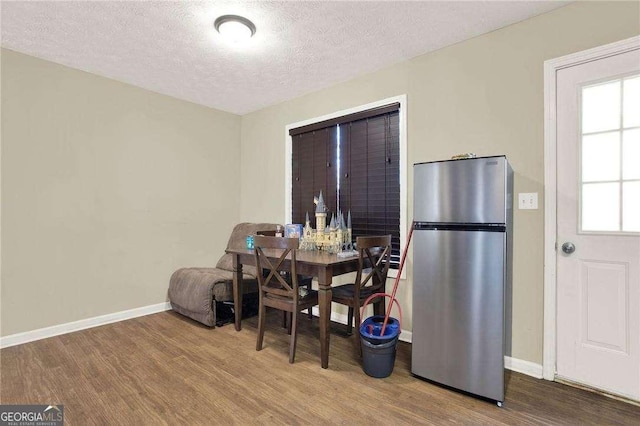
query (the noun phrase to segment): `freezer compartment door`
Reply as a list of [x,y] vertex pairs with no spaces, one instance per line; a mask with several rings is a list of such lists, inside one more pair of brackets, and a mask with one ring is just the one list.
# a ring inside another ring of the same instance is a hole
[[414,233],[414,261],[412,371],[415,375],[484,397],[499,401],[504,401],[504,302],[506,234],[499,232],[420,230]]
[[488,157],[484,158],[418,164],[414,165],[414,220],[419,222],[478,223],[506,223],[507,193],[507,173],[508,165],[505,157]]

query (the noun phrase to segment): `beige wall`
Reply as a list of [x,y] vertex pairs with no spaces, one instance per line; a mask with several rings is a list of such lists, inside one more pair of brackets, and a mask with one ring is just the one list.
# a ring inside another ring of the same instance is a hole
[[[543,198],[543,61],[640,34],[640,11],[638,2],[588,3],[572,4],[552,12],[359,78],[242,117],[242,177],[240,219],[245,220],[282,221],[285,216],[284,206],[285,164],[284,150],[285,125],[401,94],[408,95],[408,108],[409,220],[412,209],[413,174],[410,165],[416,162],[444,159],[461,152],[474,152],[479,155],[506,154],[515,170],[515,192],[538,192],[541,205]],[[542,363],[543,307],[543,208],[535,211],[515,211],[513,322],[513,357],[538,363]],[[407,280],[400,283],[399,296],[405,311],[405,329],[411,329],[411,288],[413,263],[410,251],[408,261]],[[261,165],[260,173],[253,171]]]
[[2,240],[1,335],[7,335],[166,301],[169,276],[178,267],[190,265],[213,265],[223,250],[232,226],[239,216],[239,153],[240,117],[154,93],[104,78],[6,50],[2,50],[2,213]]

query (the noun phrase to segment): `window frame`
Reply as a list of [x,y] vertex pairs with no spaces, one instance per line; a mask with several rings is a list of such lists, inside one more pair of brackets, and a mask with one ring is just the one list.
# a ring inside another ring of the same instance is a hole
[[[292,213],[292,190],[293,186],[292,177],[292,138],[289,134],[290,129],[296,128],[372,109],[377,108],[393,103],[400,103],[399,116],[400,182],[400,243],[401,255],[406,244],[408,228],[407,209],[407,193],[408,189],[407,178],[408,173],[407,154],[407,95],[404,94],[328,114],[285,125],[285,223],[291,223]],[[393,278],[397,276],[398,270],[389,269],[388,276]],[[406,268],[401,273],[401,279],[406,279]]]

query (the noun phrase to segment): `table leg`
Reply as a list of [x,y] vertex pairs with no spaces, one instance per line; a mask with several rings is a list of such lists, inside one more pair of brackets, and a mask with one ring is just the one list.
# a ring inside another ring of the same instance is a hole
[[321,356],[321,367],[326,369],[328,366],[330,339],[329,325],[330,326],[332,292],[331,288],[332,278],[332,274],[330,270],[324,270],[319,272],[318,279],[319,289],[318,293],[319,299],[319,322],[320,334]]
[[233,267],[234,271],[233,276],[233,292],[234,302],[235,324],[235,328],[237,332],[241,330],[242,309],[243,287],[243,282],[242,265],[240,262],[238,255],[233,255]]

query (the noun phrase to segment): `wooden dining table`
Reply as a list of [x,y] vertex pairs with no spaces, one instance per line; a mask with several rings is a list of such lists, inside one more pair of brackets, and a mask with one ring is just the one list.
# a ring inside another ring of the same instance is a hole
[[[307,251],[299,250],[296,254],[296,270],[299,275],[313,276],[317,278],[318,284],[319,308],[319,326],[320,332],[321,362],[322,368],[328,368],[328,364],[330,340],[329,326],[330,322],[332,293],[332,277],[339,275],[356,271],[358,267],[358,255],[347,257],[338,257],[338,255],[320,251]],[[254,249],[227,249],[226,252],[233,255],[233,265],[234,269],[233,286],[235,321],[235,327],[236,331],[241,331],[243,283],[243,265],[255,265]],[[267,250],[267,254],[270,258],[277,259],[278,255],[275,251],[272,257]]]

